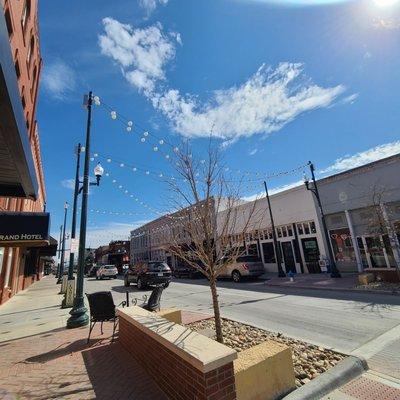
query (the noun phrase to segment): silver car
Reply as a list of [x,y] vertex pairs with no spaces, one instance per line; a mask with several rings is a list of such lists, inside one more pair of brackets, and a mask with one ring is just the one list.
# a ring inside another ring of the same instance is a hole
[[258,256],[250,255],[243,255],[236,258],[233,262],[228,264],[222,271],[219,277],[228,278],[232,278],[234,282],[238,282],[244,277],[259,277],[265,273],[264,266],[262,262]]
[[118,274],[118,271],[115,265],[102,265],[96,272],[96,279],[103,279],[107,277],[116,279]]

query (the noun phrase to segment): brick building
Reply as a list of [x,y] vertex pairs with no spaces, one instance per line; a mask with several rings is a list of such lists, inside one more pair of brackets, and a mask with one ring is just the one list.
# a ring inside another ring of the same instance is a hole
[[49,215],[45,213],[46,196],[40,149],[38,126],[36,119],[36,112],[40,73],[42,64],[39,42],[38,13],[38,0],[0,0],[1,9],[0,18],[0,109],[4,110],[0,116],[0,296],[0,304],[20,290],[24,289],[43,274],[43,257],[53,255],[56,242],[48,237],[49,223]]

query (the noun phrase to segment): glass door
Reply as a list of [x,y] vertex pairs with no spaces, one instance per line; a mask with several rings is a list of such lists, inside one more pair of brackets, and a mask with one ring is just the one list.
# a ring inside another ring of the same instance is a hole
[[290,241],[286,242],[281,242],[282,249],[285,266],[286,273],[290,272],[291,271],[295,273],[296,273],[295,259],[292,247],[292,243]]
[[378,236],[366,236],[365,239],[366,244],[369,255],[371,266],[373,268],[386,268],[387,266],[384,251],[384,245],[380,235]]

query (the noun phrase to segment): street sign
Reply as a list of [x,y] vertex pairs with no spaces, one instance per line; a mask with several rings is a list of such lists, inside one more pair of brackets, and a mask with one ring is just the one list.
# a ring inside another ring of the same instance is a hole
[[78,253],[79,247],[79,239],[77,238],[73,238],[71,239],[70,248],[70,252],[75,254]]

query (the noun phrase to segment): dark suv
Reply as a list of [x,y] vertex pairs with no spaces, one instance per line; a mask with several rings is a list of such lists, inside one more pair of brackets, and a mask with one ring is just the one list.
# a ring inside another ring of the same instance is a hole
[[151,285],[163,284],[166,288],[168,286],[171,280],[172,275],[171,270],[168,265],[164,262],[155,261],[153,262],[141,262],[129,267],[124,277],[124,285],[129,287],[130,283],[136,283],[139,290],[144,289],[148,286]]

